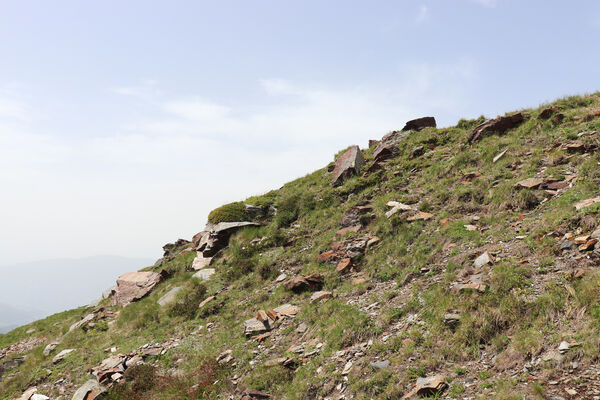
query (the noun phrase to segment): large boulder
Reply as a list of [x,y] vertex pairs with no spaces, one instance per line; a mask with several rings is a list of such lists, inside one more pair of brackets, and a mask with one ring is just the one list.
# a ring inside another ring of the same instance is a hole
[[434,117],[421,117],[423,118],[414,119],[407,122],[402,130],[402,131],[406,131],[410,130],[419,131],[425,128],[430,127],[436,127],[436,121]]
[[251,226],[259,226],[260,224],[253,222],[244,221],[240,222],[223,222],[213,225],[209,224],[205,232],[200,237],[198,240],[198,245],[197,250],[202,253],[202,256],[206,258],[213,256],[222,249],[228,246],[229,239],[233,233],[244,227]]
[[357,145],[351,147],[339,157],[336,160],[333,172],[332,182],[334,186],[341,184],[347,178],[352,175],[358,175],[362,166],[364,163],[364,159],[361,150]]
[[492,133],[496,133],[503,134],[508,130],[516,127],[525,121],[526,117],[524,113],[517,113],[507,116],[501,116],[494,119],[488,120],[476,127],[471,133],[468,138],[468,142],[472,143],[482,138],[485,134]]
[[131,272],[121,275],[117,280],[116,292],[114,296],[114,300],[117,305],[126,305],[142,298],[150,292],[162,279],[162,275],[156,272],[144,271],[139,271],[137,272]]

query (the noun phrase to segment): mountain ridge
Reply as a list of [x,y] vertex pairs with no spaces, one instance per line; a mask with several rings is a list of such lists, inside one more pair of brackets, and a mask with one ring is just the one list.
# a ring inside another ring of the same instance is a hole
[[353,145],[341,151],[329,165],[263,195],[224,205],[210,213],[208,226],[193,237],[165,245],[163,258],[137,273],[123,274],[96,305],[59,313],[0,336],[0,399],[12,399],[33,388],[51,398],[96,399],[326,399],[457,398],[461,399],[592,398],[599,395],[597,356],[600,345],[600,276],[596,267],[600,257],[599,193],[600,94],[567,97],[535,109],[520,110],[490,119],[459,120],[455,127],[437,128],[432,118],[418,118],[370,143],[365,150]]

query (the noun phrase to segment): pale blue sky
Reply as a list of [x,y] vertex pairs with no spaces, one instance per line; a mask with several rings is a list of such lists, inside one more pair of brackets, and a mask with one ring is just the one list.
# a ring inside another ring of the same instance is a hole
[[368,140],[402,127],[405,120],[430,114],[436,117],[439,125],[452,125],[462,117],[491,116],[522,107],[535,106],[560,96],[597,91],[600,87],[598,40],[600,36],[600,3],[593,1],[427,0],[395,1],[52,1],[0,1],[0,264],[57,257],[111,254],[134,257],[158,257],[163,243],[201,231],[207,214],[214,206],[268,190],[329,163],[334,153],[350,144],[365,146]]

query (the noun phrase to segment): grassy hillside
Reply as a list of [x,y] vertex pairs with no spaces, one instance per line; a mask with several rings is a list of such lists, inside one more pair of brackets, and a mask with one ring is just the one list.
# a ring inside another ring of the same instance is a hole
[[[582,97],[568,97],[537,109],[520,110],[528,115],[524,123],[500,135],[492,133],[469,145],[467,137],[484,119],[460,121],[453,127],[412,132],[399,145],[399,155],[381,164],[382,168],[368,173],[373,148],[363,150],[366,164],[359,174],[332,188],[329,168],[323,168],[273,191],[212,213],[213,223],[246,215],[242,205],[273,206],[278,212],[264,219],[261,227],[245,227],[231,238],[228,246],[212,263],[217,273],[204,282],[194,278],[190,268],[196,252],[187,251],[151,270],[167,269],[171,275],[144,298],[125,307],[112,306],[109,298],[97,306],[117,314],[69,332],[69,327],[95,308],[81,308],[52,316],[0,336],[0,349],[19,343],[32,343],[25,351],[0,352],[0,399],[14,399],[32,385],[51,398],[70,399],[77,388],[91,377],[90,370],[112,354],[142,352],[145,344],[160,343],[160,354],[146,356],[144,365],[128,368],[121,382],[108,389],[105,399],[222,399],[260,396],[251,389],[276,399],[400,399],[414,388],[418,378],[440,376],[445,383],[443,391],[431,393],[430,398],[520,399],[525,398],[593,398],[600,395],[597,361],[600,348],[600,276],[596,267],[600,253],[594,241],[600,203],[576,209],[577,202],[599,196],[600,93]],[[296,315],[279,318],[268,337],[245,337],[243,321],[287,303],[300,307]],[[291,278],[315,273],[323,274],[322,290],[331,292],[333,297],[312,303],[313,289],[295,293],[282,284]],[[361,240],[368,243],[352,256],[351,266],[341,272],[321,254],[334,249],[360,247]],[[387,218],[388,201],[398,201],[433,217],[415,220],[402,210]],[[173,287],[182,287],[175,303],[161,308],[156,301]],[[358,213],[359,231],[338,232],[353,213]],[[528,178],[541,178],[544,183],[527,189],[517,184]],[[42,352],[46,345],[61,336],[60,344],[46,357]],[[491,262],[474,267],[474,260],[487,251]],[[53,357],[63,349],[76,349],[55,364]],[[549,119],[540,113],[550,105],[558,110]],[[214,299],[199,307],[211,295]],[[24,356],[21,363],[10,362]]]

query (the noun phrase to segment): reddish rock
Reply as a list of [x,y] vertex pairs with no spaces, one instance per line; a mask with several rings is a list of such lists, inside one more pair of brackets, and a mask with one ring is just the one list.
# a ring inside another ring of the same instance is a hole
[[341,273],[346,272],[351,268],[352,263],[350,258],[344,258],[337,264],[336,271]]
[[544,183],[544,180],[540,178],[528,178],[526,179],[521,181],[517,183],[517,186],[528,189],[533,189],[537,188]]
[[546,119],[550,118],[553,114],[557,113],[560,111],[555,107],[549,107],[545,109],[539,114],[539,118],[542,119]]
[[414,119],[407,122],[402,130],[403,131],[413,130],[418,131],[428,127],[436,127],[436,122],[434,117],[421,117],[423,118]]
[[511,129],[515,128],[525,121],[525,115],[522,113],[517,113],[512,115],[499,117],[489,120],[478,126],[472,131],[468,138],[469,144],[479,140],[486,134],[491,133],[497,133],[502,134]]
[[315,274],[305,275],[306,276],[300,275],[295,277],[284,283],[284,287],[289,290],[296,292],[301,292],[307,290],[317,290],[321,288],[323,284],[324,280],[323,275],[318,273],[313,273]]
[[337,158],[333,172],[332,182],[334,186],[341,184],[344,180],[353,175],[358,175],[364,163],[364,159],[361,151],[358,146],[353,146]]
[[323,262],[330,261],[338,257],[338,253],[334,251],[327,251],[323,253],[316,257],[318,262]]
[[117,280],[116,292],[114,296],[114,299],[117,305],[126,305],[142,298],[150,292],[162,279],[162,275],[156,272],[144,271],[140,271],[138,272],[132,272],[121,275]]
[[348,233],[353,232],[355,233],[358,232],[361,228],[363,226],[359,225],[354,225],[356,226],[351,226],[340,229],[336,232],[336,235],[344,235]]

